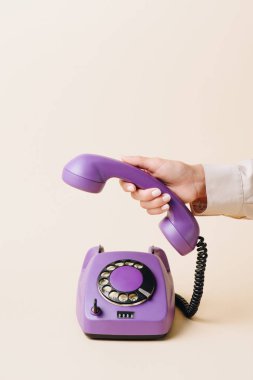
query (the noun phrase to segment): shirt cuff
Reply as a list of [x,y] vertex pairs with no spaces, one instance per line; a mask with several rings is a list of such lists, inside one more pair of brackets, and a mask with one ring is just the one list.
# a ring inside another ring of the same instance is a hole
[[194,215],[223,215],[235,217],[243,217],[243,187],[241,173],[238,165],[223,165],[205,164],[204,167],[206,186],[207,201],[205,204],[205,200],[196,200],[190,204],[191,210]]

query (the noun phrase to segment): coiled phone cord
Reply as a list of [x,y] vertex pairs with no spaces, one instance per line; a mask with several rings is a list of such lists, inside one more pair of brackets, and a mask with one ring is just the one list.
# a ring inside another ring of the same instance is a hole
[[198,241],[196,246],[198,251],[197,256],[196,266],[195,273],[195,277],[193,292],[190,303],[187,302],[183,297],[178,294],[175,294],[175,301],[176,305],[183,313],[187,318],[191,318],[197,312],[201,299],[203,292],[204,282],[204,278],[206,266],[207,257],[208,257],[206,245],[202,236],[199,236]]

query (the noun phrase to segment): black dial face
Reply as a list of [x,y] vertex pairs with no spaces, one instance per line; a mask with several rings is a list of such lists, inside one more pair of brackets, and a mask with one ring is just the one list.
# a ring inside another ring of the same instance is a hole
[[156,284],[155,277],[149,268],[144,264],[138,261],[130,259],[126,259],[122,260],[118,260],[110,263],[102,269],[98,277],[97,282],[98,288],[102,296],[112,303],[122,306],[131,306],[140,304],[150,299],[155,290]]

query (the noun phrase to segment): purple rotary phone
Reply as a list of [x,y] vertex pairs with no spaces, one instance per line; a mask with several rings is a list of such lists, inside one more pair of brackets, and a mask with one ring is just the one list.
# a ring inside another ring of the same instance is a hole
[[104,252],[103,246],[97,246],[89,249],[85,257],[78,284],[77,301],[77,317],[80,325],[85,334],[93,338],[126,339],[154,339],[167,335],[174,320],[175,303],[189,319],[196,313],[202,296],[207,255],[206,245],[203,238],[199,236],[199,227],[196,220],[184,203],[162,182],[144,171],[129,164],[107,157],[91,154],[83,154],[74,158],[64,167],[62,177],[66,183],[76,188],[96,194],[102,190],[107,180],[114,177],[133,183],[139,188],[144,189],[156,187],[164,193],[171,194],[170,209],[167,215],[159,224],[160,229],[171,244],[181,255],[186,255],[197,246],[198,253],[193,294],[189,305],[184,298],[174,292],[173,282],[168,261],[165,253],[162,249],[153,246],[149,248],[148,252],[122,251]]

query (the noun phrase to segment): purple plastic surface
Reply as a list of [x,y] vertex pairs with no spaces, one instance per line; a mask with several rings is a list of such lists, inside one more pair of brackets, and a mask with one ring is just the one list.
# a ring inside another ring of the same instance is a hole
[[153,246],[151,246],[148,251],[149,253],[153,253],[154,254],[160,258],[164,265],[164,266],[168,272],[170,272],[170,268],[167,257],[165,253],[161,248]]
[[[97,253],[97,246],[87,251],[93,252],[93,256],[89,253],[89,261],[85,260],[86,266],[82,268],[78,283],[77,298],[77,318],[82,329],[86,334],[97,335],[115,336],[119,335],[142,336],[158,336],[166,334],[170,329],[174,318],[175,306],[175,298],[173,282],[171,273],[167,271],[160,257],[155,254],[145,252],[127,251],[115,251],[111,252]],[[109,264],[117,260],[136,260],[146,265],[152,272],[156,280],[156,288],[151,298],[147,301],[141,304],[128,306],[124,305],[117,305],[110,302],[100,294],[97,283],[97,279],[101,270]],[[134,312],[134,318],[130,319],[117,319],[117,311],[127,312],[128,311]],[[94,299],[97,299],[97,305],[101,309],[101,313],[97,315],[93,314],[91,309],[93,305]]]
[[107,180],[113,177],[120,178],[126,181],[134,183],[139,188],[144,189],[156,187],[160,189],[163,193],[167,193],[171,195],[170,205],[170,209],[166,217],[160,222],[159,227],[167,239],[180,254],[184,255],[192,251],[196,245],[199,233],[199,227],[197,221],[185,205],[165,184],[148,173],[129,164],[107,157],[91,154],[83,154],[76,157],[72,160],[64,167],[62,175],[63,180],[68,184],[76,188],[93,193],[97,193],[102,190]]
[[137,269],[133,267],[129,267],[123,266],[125,267],[120,267],[114,270],[111,275],[110,280],[111,283],[114,288],[120,291],[124,291],[126,292],[133,291],[140,287],[142,283],[143,279],[142,273]]

